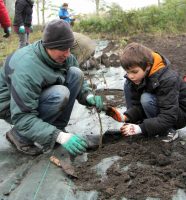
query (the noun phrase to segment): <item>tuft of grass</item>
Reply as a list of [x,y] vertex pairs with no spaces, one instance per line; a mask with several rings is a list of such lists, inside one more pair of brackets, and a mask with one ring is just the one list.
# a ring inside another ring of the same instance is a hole
[[[0,65],[1,67],[3,63],[7,56],[11,54],[13,52],[18,49],[19,43],[19,39],[16,33],[12,33],[10,37],[8,38],[3,38],[3,32],[0,32]],[[33,42],[38,40],[41,39],[42,32],[39,30],[37,30],[31,33],[30,34],[30,43],[34,43]]]

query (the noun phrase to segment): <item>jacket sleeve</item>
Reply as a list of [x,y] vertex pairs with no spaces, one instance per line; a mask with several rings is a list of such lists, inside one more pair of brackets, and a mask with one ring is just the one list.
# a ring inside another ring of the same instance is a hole
[[129,103],[133,106],[131,107],[124,112],[125,115],[127,116],[129,124],[130,123],[135,123],[139,121],[141,121],[145,118],[145,114],[143,110],[142,106],[140,102],[140,100],[142,92],[141,92],[134,87],[136,86],[132,86],[132,84],[127,80],[126,79],[125,86],[126,87],[128,92],[129,92],[129,94],[125,94],[125,95],[129,95],[130,97],[131,102]]
[[23,11],[24,13],[25,6],[22,2],[18,1],[16,1],[15,6],[15,17],[14,21],[16,21],[16,25],[19,26],[25,25],[24,24],[24,20],[22,16]]
[[37,110],[39,102],[39,96],[41,93],[41,88],[39,83],[34,79],[30,75],[30,77],[24,73],[20,73],[20,70],[19,73],[13,73],[11,77],[12,84],[11,85],[11,98],[10,102],[11,118],[12,122],[15,126],[18,132],[32,141],[36,142],[42,146],[44,151],[51,149],[54,145],[57,137],[60,131],[54,126],[48,123],[43,121],[39,116],[38,110]]
[[169,129],[174,127],[176,124],[178,118],[179,106],[179,87],[180,81],[175,75],[174,77],[168,78],[161,81],[160,82],[156,92],[157,102],[159,109],[159,114],[154,118],[149,118],[144,120],[142,124],[140,124],[143,133],[149,136],[160,135],[165,135]]
[[[84,80],[79,94],[77,98],[78,102],[83,105],[88,105],[87,100],[86,102],[86,97],[93,92],[92,91],[92,90],[89,86],[86,80]],[[71,62],[72,62],[71,66],[74,66],[79,68],[79,64],[77,60],[73,54],[71,54]]]
[[7,10],[3,1],[4,0],[0,0],[0,23],[3,28],[6,28],[11,26],[11,21]]

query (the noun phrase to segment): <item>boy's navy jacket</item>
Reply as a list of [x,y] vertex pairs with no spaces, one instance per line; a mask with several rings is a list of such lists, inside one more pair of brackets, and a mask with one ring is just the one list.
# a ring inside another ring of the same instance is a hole
[[[154,63],[151,69],[149,74],[148,74],[140,85],[136,85],[131,81],[127,77],[126,84],[128,84],[131,89],[132,98],[132,102],[131,102],[133,106],[127,110],[124,114],[129,117],[129,123],[134,123],[141,122],[139,125],[141,129],[143,134],[150,136],[159,135],[165,135],[171,127],[176,129],[183,128],[186,124],[186,82],[183,82],[182,78],[178,74],[178,73],[170,68],[170,62],[164,57],[154,52]],[[147,119],[144,112],[141,104],[140,103],[140,99],[143,92],[153,93],[156,96],[159,109],[159,113],[156,117]],[[159,67],[159,62],[163,62],[163,66]]]

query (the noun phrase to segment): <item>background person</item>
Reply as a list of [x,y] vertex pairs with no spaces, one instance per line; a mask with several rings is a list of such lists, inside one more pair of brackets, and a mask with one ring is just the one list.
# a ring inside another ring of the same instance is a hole
[[14,21],[13,23],[15,32],[18,34],[19,40],[19,48],[21,48],[29,44],[29,35],[33,28],[32,27],[32,17],[34,0],[16,0],[15,5],[15,12]]
[[70,24],[73,25],[73,22],[76,20],[72,18],[71,19],[71,14],[69,14],[68,9],[68,4],[67,3],[63,3],[62,7],[60,7],[59,12],[59,18],[64,20]]
[[10,36],[11,30],[11,22],[8,12],[4,3],[3,0],[0,0],[0,23],[3,29],[4,29],[4,33],[6,33],[2,36],[6,38]]
[[53,20],[45,26],[42,40],[36,42],[22,49],[18,50],[7,58],[3,68],[1,69],[0,90],[0,118],[4,119],[15,126],[6,135],[7,139],[16,146],[19,151],[30,155],[34,155],[51,150],[56,142],[60,144],[72,154],[75,155],[83,153],[86,149],[87,145],[83,139],[72,133],[66,133],[65,128],[67,126],[76,98],[82,105],[96,106],[97,109],[101,110],[103,106],[102,98],[92,94],[90,89],[84,81],[84,77],[83,73],[78,67],[78,63],[74,56],[69,52],[74,43],[74,36],[69,24],[62,20]]

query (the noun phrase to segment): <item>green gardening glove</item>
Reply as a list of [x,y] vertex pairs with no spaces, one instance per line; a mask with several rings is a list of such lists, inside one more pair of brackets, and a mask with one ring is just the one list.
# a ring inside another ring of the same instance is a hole
[[60,132],[56,140],[59,143],[70,153],[75,156],[78,156],[76,155],[81,154],[85,152],[87,147],[88,147],[88,146],[85,140],[76,135],[70,133]]
[[24,34],[25,32],[25,27],[23,25],[19,27],[19,33]]
[[101,109],[102,111],[104,107],[103,104],[103,100],[102,96],[95,96],[91,94],[89,95],[88,95],[86,99],[87,101],[90,106],[96,106],[97,109],[100,113]]
[[31,24],[30,29],[31,34],[33,31],[33,26]]

